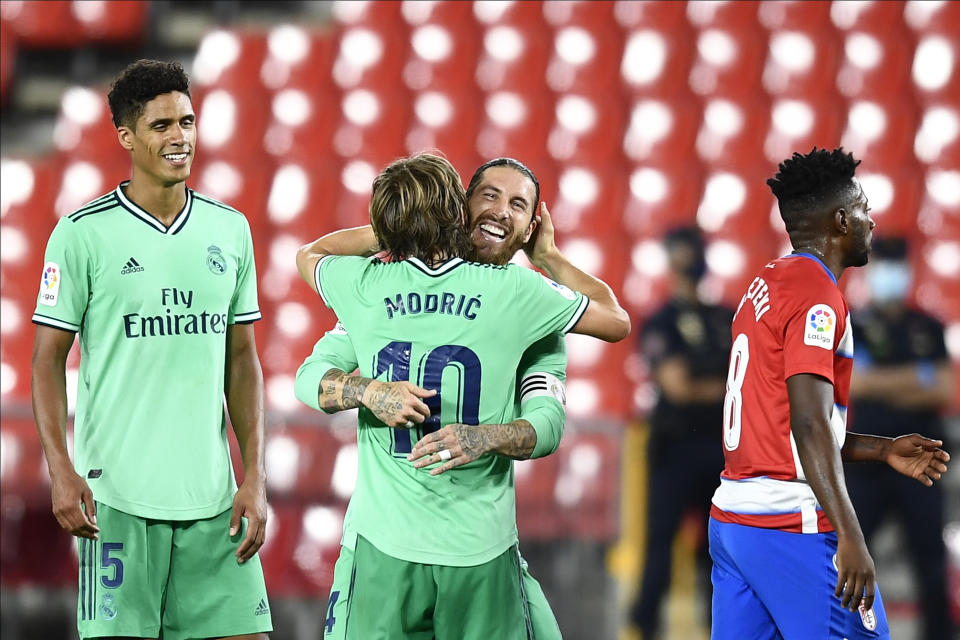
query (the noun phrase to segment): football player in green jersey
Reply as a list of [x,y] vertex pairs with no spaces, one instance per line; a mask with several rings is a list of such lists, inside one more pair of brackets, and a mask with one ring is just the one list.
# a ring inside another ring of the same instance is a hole
[[[35,420],[48,464],[54,515],[62,527],[78,538],[80,569],[77,613],[79,637],[264,639],[273,626],[257,549],[263,544],[266,516],[263,450],[264,431],[263,382],[251,323],[259,319],[251,230],[243,214],[186,187],[198,137],[187,77],[178,63],[139,60],[126,68],[111,87],[109,102],[120,145],[131,154],[131,179],[58,222],[49,239],[34,321],[37,325],[32,368],[32,394]],[[78,333],[81,359],[75,422],[75,463],[71,463],[66,442],[67,406],[65,360]],[[244,479],[238,490],[227,444],[224,398],[243,455]]]
[[[464,420],[439,430],[439,416],[416,431],[428,433],[407,457],[408,462],[419,454],[426,457],[412,466],[416,469],[446,457],[454,464],[436,468],[434,473],[461,465],[472,473],[434,486],[420,474],[419,481],[428,493],[449,490],[451,501],[460,500],[464,516],[447,531],[431,536],[429,529],[438,529],[438,524],[428,517],[395,519],[387,528],[396,539],[412,541],[409,545],[395,545],[381,539],[379,547],[365,539],[376,535],[364,521],[367,504],[360,482],[345,523],[344,543],[337,568],[337,575],[351,574],[359,565],[362,554],[373,554],[384,572],[410,583],[410,590],[401,590],[397,601],[382,601],[379,627],[372,621],[373,611],[364,609],[362,589],[372,587],[358,584],[358,577],[353,579],[353,587],[345,592],[333,587],[326,626],[327,637],[363,637],[353,633],[357,629],[399,637],[411,633],[424,623],[440,637],[525,637],[532,619],[532,631],[539,637],[559,637],[559,631],[539,586],[527,573],[515,551],[516,534],[510,458],[537,457],[551,452],[557,445],[563,421],[562,404],[553,398],[553,406],[524,403],[525,414],[540,426],[539,430],[526,420],[516,420],[509,424],[494,423],[478,426],[477,420]],[[484,260],[503,264],[528,239],[535,226],[532,214],[538,198],[536,180],[527,169],[514,161],[501,160],[480,167],[471,183],[470,226],[477,235],[472,238]],[[409,420],[414,423],[424,422],[421,397],[429,404],[436,397],[408,382],[381,383],[334,371],[324,377],[318,398],[318,381],[328,367],[320,361],[302,368],[298,376],[301,397],[314,406],[334,410],[356,405],[362,386],[372,390],[365,404],[390,423],[401,427]],[[353,242],[353,251],[372,250],[377,243],[368,228],[337,233],[304,250],[316,250],[326,239],[338,250],[345,250]],[[502,585],[507,593],[518,595],[519,601],[491,600],[485,591],[471,590],[467,601],[461,582],[478,578]],[[530,377],[523,400],[544,400],[536,396],[549,395],[551,387],[562,397],[562,383],[556,378],[541,374]],[[443,597],[418,590],[417,572],[425,567],[439,572],[445,593]],[[584,289],[600,287],[596,297],[604,299],[604,288],[613,308],[606,310],[607,300],[593,308],[597,313],[623,313],[606,285],[580,272]],[[516,417],[512,384],[509,398],[488,386],[483,387],[481,402],[511,406],[497,417]],[[433,612],[433,621],[421,619],[402,602],[401,598],[413,598],[415,608],[423,605]],[[456,332],[450,321],[442,322],[443,308],[442,300],[436,322],[423,315],[438,330],[426,332],[435,337],[448,324],[447,330]],[[381,395],[388,397],[395,391],[402,417],[398,419],[387,408],[390,403],[376,400]],[[552,244],[552,232],[537,245],[542,249],[553,249],[550,258],[566,262]],[[358,357],[347,354],[329,359],[351,370]],[[498,355],[480,354],[484,365],[496,369]],[[484,562],[485,557],[502,549],[508,547],[508,556]],[[513,582],[497,579],[498,572],[512,572]],[[566,359],[561,352],[557,374],[562,377]],[[410,451],[411,436],[404,434],[403,452]],[[496,537],[505,523],[511,534],[505,538]],[[506,521],[479,523],[492,514]],[[501,454],[495,461],[481,455],[489,451]],[[505,612],[520,610],[518,618],[500,614],[503,607]],[[354,541],[360,548],[350,567]],[[376,222],[376,186],[371,218]],[[338,330],[323,339],[329,341],[345,332]],[[506,321],[507,317],[495,311],[490,317]],[[499,293],[509,297],[511,290],[509,283]],[[473,487],[464,494],[461,479]],[[498,503],[503,511],[490,510],[490,503]],[[616,327],[604,336],[616,339]],[[543,355],[549,356],[557,347],[545,348]],[[415,495],[417,491],[415,483],[405,487]],[[412,316],[411,302],[417,299],[407,297],[407,307]],[[360,437],[362,451],[365,431],[361,424]],[[391,482],[388,472],[378,481]],[[550,338],[562,345],[562,340],[555,334]],[[469,382],[464,389],[464,404],[468,395]],[[549,227],[549,216],[544,209],[545,224]],[[509,343],[497,345],[510,352]],[[535,419],[533,408],[543,409]],[[421,534],[432,539],[425,545]],[[404,248],[392,252],[405,256]],[[448,313],[460,306],[451,304]],[[426,360],[428,370],[433,353]],[[472,536],[464,533],[464,528],[471,530]],[[464,379],[471,375],[467,366]],[[481,547],[495,540],[488,549]],[[402,451],[395,445],[394,454]],[[535,264],[539,255],[534,251]]]
[[[612,292],[600,281],[572,266],[555,245],[552,221],[545,205],[539,204],[539,182],[531,170],[512,158],[497,158],[481,165],[475,172],[466,190],[469,229],[474,249],[473,258],[476,262],[504,265],[524,246],[534,263],[560,283],[580,292],[591,291],[592,304],[617,304]],[[513,441],[487,444],[511,449],[516,459],[543,457],[556,450],[563,432],[564,422],[566,352],[563,336],[556,334],[542,339],[526,350],[517,372],[512,429],[499,431],[499,435],[511,437]],[[297,372],[295,393],[301,401],[317,410],[327,403],[321,381],[326,374],[337,380],[358,368],[354,347],[342,324],[338,324],[321,338]],[[325,640],[343,639],[356,535],[346,530],[331,586],[324,631]],[[521,556],[524,588],[534,637],[538,640],[554,640],[561,637],[558,624],[539,583],[530,573]],[[541,206],[541,217],[533,212]]]

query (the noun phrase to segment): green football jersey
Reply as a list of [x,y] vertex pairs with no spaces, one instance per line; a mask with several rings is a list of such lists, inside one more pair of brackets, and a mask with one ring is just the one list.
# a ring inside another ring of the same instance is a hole
[[[567,361],[564,338],[560,333],[554,333],[537,341],[524,352],[516,373],[512,413],[504,419],[506,423],[522,416],[530,423],[538,434],[538,441],[531,458],[541,457],[552,452],[558,443],[563,430],[565,415],[565,398],[564,387]],[[312,352],[298,370],[296,378],[296,395],[301,401],[315,409],[321,410],[318,400],[320,384],[323,375],[332,368],[351,373],[359,367],[353,343],[342,323],[338,323],[317,342]],[[356,533],[351,523],[352,500],[344,520],[344,529],[341,544],[351,550],[355,547]],[[513,487],[513,461],[504,457],[510,467],[509,482]],[[430,527],[430,522],[412,524]]]
[[229,456],[224,409],[224,373],[227,326],[260,319],[251,233],[245,217],[236,210],[187,189],[186,205],[168,228],[124,196],[123,185],[59,221],[48,241],[34,323],[79,333],[81,356],[75,422],[74,468],[87,480],[96,499],[118,510],[145,518],[187,520],[211,517],[230,507],[236,487]]
[[410,429],[388,429],[363,407],[358,414],[359,471],[347,528],[366,538],[384,553],[409,562],[468,567],[491,560],[516,541],[515,503],[511,460],[490,454],[439,476],[429,476],[429,468],[417,469],[405,458],[420,437],[450,423],[497,424],[512,420],[515,410],[515,378],[522,353],[534,342],[553,333],[570,331],[585,311],[589,299],[530,270],[514,266],[479,265],[453,258],[434,270],[416,259],[392,263],[353,257],[328,256],[318,263],[316,273],[318,290],[351,336],[362,375],[383,380],[408,380],[439,393],[426,401],[432,414],[423,425]]

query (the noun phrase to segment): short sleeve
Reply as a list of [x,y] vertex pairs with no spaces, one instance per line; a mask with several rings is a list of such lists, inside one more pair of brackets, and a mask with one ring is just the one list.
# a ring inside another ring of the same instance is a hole
[[567,333],[575,326],[586,310],[589,303],[589,298],[531,270],[513,265],[517,280],[517,298],[524,311],[524,322],[520,325],[528,331],[531,343],[554,332]]
[[825,292],[812,290],[803,292],[785,309],[783,350],[784,380],[799,373],[809,373],[819,375],[834,383],[834,358],[847,332],[847,308],[838,289],[834,288]]
[[328,255],[318,260],[314,273],[314,279],[317,290],[325,305],[332,309],[342,318],[342,308],[349,298],[349,294],[354,290],[361,274],[369,263],[370,259],[353,256],[344,256]]
[[261,318],[258,301],[256,271],[252,239],[249,225],[245,222],[243,229],[243,250],[238,268],[236,287],[229,311],[228,324],[240,324],[251,323]]
[[338,369],[350,374],[358,368],[358,361],[352,341],[341,323],[338,323],[316,343],[312,352],[299,367],[295,381],[295,395],[303,403],[317,410],[322,410],[318,401],[320,382],[323,376],[332,369]]
[[32,319],[34,323],[74,332],[79,331],[87,306],[90,289],[90,255],[74,222],[63,217],[55,227],[48,241],[39,280],[39,289],[36,308]]

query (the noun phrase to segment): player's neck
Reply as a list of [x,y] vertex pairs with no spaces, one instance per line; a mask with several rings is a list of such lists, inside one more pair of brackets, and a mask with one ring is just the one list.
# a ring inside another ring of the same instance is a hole
[[183,208],[186,201],[186,184],[182,182],[171,185],[158,184],[144,176],[139,176],[135,173],[124,189],[124,195],[134,203],[166,226],[170,225]]
[[812,255],[820,260],[834,276],[838,282],[844,270],[844,266],[841,261],[833,252],[827,251],[822,247],[811,244],[801,244],[798,246],[794,246],[794,253],[804,253]]

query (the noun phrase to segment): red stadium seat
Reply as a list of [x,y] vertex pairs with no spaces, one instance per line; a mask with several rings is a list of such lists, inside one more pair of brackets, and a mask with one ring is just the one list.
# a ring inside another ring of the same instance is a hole
[[402,77],[404,61],[408,58],[410,49],[410,32],[408,26],[402,20],[394,25],[382,29],[366,25],[353,26],[342,31],[335,42],[336,55],[333,66],[333,78],[335,83],[345,91],[358,87],[368,87],[383,91],[395,88],[398,78]]
[[410,125],[412,114],[410,96],[404,89],[384,91],[362,88],[346,91],[342,99],[340,120],[333,138],[333,150],[344,159],[362,158],[372,160],[378,171],[396,158],[406,154],[405,134]]
[[12,27],[22,48],[41,48],[68,49],[81,45],[86,38],[73,13],[73,2],[66,0],[51,0],[43,2],[3,2],[2,19]]
[[919,37],[912,62],[913,92],[922,105],[937,102],[946,102],[956,104],[960,101],[960,33],[955,24],[951,27],[945,26],[940,30],[929,30]]
[[832,30],[833,26],[830,21],[830,5],[825,2],[809,2],[802,0],[783,0],[776,2],[762,2],[758,9],[758,16],[762,25],[770,30],[785,29],[797,29],[823,31]]
[[[45,460],[35,426],[31,418],[4,417],[0,427],[0,434],[2,457],[0,492],[4,503],[9,499],[16,499],[21,506],[43,507],[50,508],[50,483]],[[30,414],[28,410],[22,413]]]
[[194,59],[191,80],[192,87],[199,89],[222,89],[237,93],[243,97],[249,89],[255,91],[260,87],[260,71],[266,57],[267,37],[264,32],[217,29],[207,33],[201,42]]
[[614,2],[607,0],[547,0],[542,6],[544,18],[549,25],[556,29],[571,25],[577,25],[590,30],[607,28],[613,21]]
[[[854,151],[855,157],[864,158],[863,164],[858,168],[857,176],[869,201],[870,214],[877,225],[877,234],[907,236],[915,234],[923,187],[923,175],[919,168],[909,163],[905,164],[900,156],[886,156],[878,154],[861,155]],[[887,162],[883,163],[872,162],[872,158],[888,158]]]
[[842,94],[850,98],[863,96],[881,100],[901,98],[904,92],[910,91],[910,67],[912,60],[912,48],[899,44],[910,42],[910,34],[903,29],[894,29],[890,32],[853,31],[845,34],[843,60],[837,73],[837,87]]
[[601,163],[594,165],[573,162],[558,168],[557,196],[549,207],[557,233],[561,238],[566,234],[602,236],[619,233],[619,219],[618,212],[623,211],[625,188],[627,177],[616,165]]
[[501,156],[517,157],[518,159],[540,157],[546,153],[550,120],[541,115],[549,111],[549,103],[543,95],[536,98],[513,92],[505,91],[488,94],[484,104],[484,115],[477,138],[477,151],[481,157],[490,158]]
[[516,2],[479,2],[473,3],[473,11],[474,17],[479,24],[486,25],[512,25],[528,33],[542,32],[548,29],[543,10],[543,3],[533,2]]
[[853,101],[850,105],[841,144],[859,158],[896,159],[908,157],[913,149],[915,133],[918,128],[918,117],[915,105],[910,101],[902,99],[882,103],[866,100]]
[[928,166],[924,178],[924,192],[920,199],[922,203],[917,221],[917,227],[922,234],[931,238],[940,238],[952,240],[960,240],[960,197],[956,194],[960,193],[960,174],[955,165]]
[[702,109],[699,103],[688,94],[677,94],[672,97],[636,97],[629,108],[629,121],[623,129],[622,151],[631,160],[637,163],[651,163],[674,166],[689,163],[690,149],[694,147],[702,117]]
[[14,72],[17,55],[17,39],[14,30],[9,21],[0,18],[0,105],[6,106],[11,87],[14,77]]
[[[265,232],[267,199],[270,175],[260,167],[253,169],[251,162],[236,164],[227,159],[206,160],[201,154],[191,169],[191,177],[188,182],[189,186],[204,195],[227,204],[244,214],[250,224],[255,244],[260,241]],[[257,164],[263,164],[261,159]]]
[[600,541],[611,541],[617,536],[619,529],[619,497],[620,469],[619,440],[617,436],[607,434],[567,431],[560,449],[561,464],[555,491],[555,500],[560,509],[565,531],[576,538]]
[[714,2],[710,0],[701,0],[687,2],[687,19],[698,29],[717,28],[728,29],[738,34],[745,34],[756,33],[760,25],[758,18],[758,9],[761,3],[755,0],[736,2]]
[[798,98],[779,99],[773,103],[771,111],[771,126],[764,144],[764,154],[771,163],[778,163],[798,150],[805,152],[816,146],[823,148],[834,148],[841,134],[843,122],[835,107],[840,98],[833,97],[814,103]]
[[414,120],[405,140],[407,153],[439,150],[457,168],[464,172],[469,172],[479,163],[474,143],[480,123],[482,104],[482,94],[471,88],[455,93],[432,91],[421,92],[413,97]]
[[517,522],[520,535],[524,540],[549,540],[557,537],[559,525],[557,511],[554,502],[554,494],[559,468],[559,455],[553,454],[536,460],[519,461],[514,465],[517,508]]
[[[668,29],[656,29],[644,24],[638,26],[626,35],[620,69],[621,85],[637,99],[641,96],[656,96],[664,98],[673,98],[679,94],[686,94],[695,52],[688,45],[694,38],[696,33],[684,23]],[[685,103],[684,96],[675,98],[672,106],[680,107]],[[678,3],[645,3],[649,5],[681,6]]]
[[344,0],[332,2],[331,11],[334,22],[344,30],[358,25],[380,30],[388,30],[406,24],[401,12],[402,2],[384,2]]
[[636,2],[632,0],[618,0],[614,5],[613,11],[616,22],[626,30],[642,28],[653,28],[672,33],[679,29],[682,30],[687,25],[686,8],[685,3],[669,2]]
[[[885,32],[894,28],[902,22],[906,3],[899,0],[878,2],[845,2],[831,3],[830,10],[830,16],[833,23],[839,30],[859,30],[863,29],[880,32]],[[909,4],[920,5],[928,3],[909,3]]]
[[202,156],[208,161],[215,159],[224,159],[232,162],[262,158],[263,138],[269,116],[265,100],[250,100],[250,92],[255,90],[249,87],[238,89],[217,87],[196,92],[193,103],[197,118],[197,156]]
[[305,584],[305,595],[322,598],[328,594],[332,584],[334,567],[340,551],[344,512],[343,507],[312,503],[303,508],[297,541],[293,554],[294,563]]
[[[552,56],[547,66],[546,79],[548,86],[555,92],[582,92],[590,94],[597,94],[616,85],[619,65],[621,61],[623,46],[623,34],[617,29],[610,29],[608,24],[598,25],[591,29],[582,24],[575,22],[558,27],[554,35]],[[603,5],[602,1],[583,4],[596,5]],[[576,3],[558,3],[566,6]]]
[[103,2],[74,1],[71,8],[74,17],[88,40],[97,43],[117,45],[139,43],[144,37],[149,5],[145,3],[122,0],[110,0]]
[[690,74],[690,87],[697,94],[706,96],[721,91],[726,94],[742,98],[755,94],[761,79],[762,63],[766,48],[766,37],[759,37],[755,34],[749,37],[739,37],[736,32],[722,28],[710,27],[700,31],[697,37],[697,55]]
[[589,93],[559,95],[554,110],[555,120],[547,142],[547,147],[551,156],[561,163],[573,161],[589,163],[602,162],[620,156],[620,137],[625,128],[625,112],[624,105],[616,100],[595,101]]
[[[476,66],[481,45],[480,37],[475,29],[470,28],[457,30],[456,25],[439,22],[430,22],[412,27],[410,37],[410,53],[402,72],[403,82],[413,91],[438,90],[456,94],[462,91],[471,91],[475,87],[471,71]],[[457,6],[462,3],[449,3]]]
[[812,100],[826,99],[833,94],[838,55],[836,39],[831,34],[813,30],[804,31],[789,29],[771,32],[768,53],[763,73],[763,85],[771,95],[800,96]]
[[697,135],[696,146],[697,153],[703,162],[710,163],[725,161],[747,165],[755,164],[763,154],[763,137],[758,133],[769,129],[771,118],[770,103],[756,97],[750,98],[739,98],[735,95],[715,94],[706,101],[703,111],[703,120]]
[[[509,91],[533,98],[538,97],[549,90],[545,81],[552,42],[545,30],[523,30],[514,24],[494,24],[487,27],[483,33],[482,46],[474,75],[477,85],[486,92]],[[526,5],[530,3],[513,3]]]
[[275,26],[268,34],[266,55],[260,70],[260,76],[265,88],[276,91],[289,87],[296,87],[320,99],[339,93],[333,81],[332,72],[336,44],[335,35],[332,29],[308,29],[289,24]]
[[335,500],[332,483],[335,462],[342,443],[326,428],[314,426],[296,426],[282,429],[271,429],[268,434],[265,450],[269,491],[273,501],[290,501],[298,503],[315,502],[327,503]]
[[[102,170],[124,165],[129,169],[129,153],[118,143],[116,127],[113,123],[105,92],[85,87],[72,87],[63,94],[54,134],[54,142],[59,152],[66,158],[100,166]],[[117,176],[111,175],[110,183]]]
[[703,172],[698,163],[678,163],[674,165],[638,164],[632,168],[628,176],[628,193],[620,227],[638,238],[653,238],[661,235],[675,226],[694,223],[704,184]]
[[450,2],[402,2],[401,13],[404,20],[414,28],[428,24],[442,25],[454,32],[463,34],[475,28],[475,20],[470,3]]
[[921,123],[914,140],[914,152],[919,160],[925,163],[936,164],[943,166],[960,166],[960,111],[955,104],[941,103],[935,103],[927,106],[923,113]]
[[[288,85],[271,94],[270,98],[271,114],[263,135],[262,148],[279,162],[315,162],[317,149],[330,149],[339,121],[329,116],[341,108],[342,99],[338,91],[334,90],[327,93],[313,91],[313,86]],[[257,164],[262,163],[262,157],[256,157]]]

